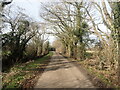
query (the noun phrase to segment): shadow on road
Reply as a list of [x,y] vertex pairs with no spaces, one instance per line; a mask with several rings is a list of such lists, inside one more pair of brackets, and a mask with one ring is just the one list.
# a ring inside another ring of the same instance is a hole
[[[51,60],[51,61],[47,67],[46,68],[46,64],[40,65],[40,67],[38,68],[28,69],[28,71],[45,71],[45,72],[48,71],[53,71],[61,69],[66,69],[71,68],[71,64],[68,64],[76,61],[68,61],[64,60],[65,58],[61,56],[53,56]],[[46,70],[44,70],[44,69],[45,69]]]

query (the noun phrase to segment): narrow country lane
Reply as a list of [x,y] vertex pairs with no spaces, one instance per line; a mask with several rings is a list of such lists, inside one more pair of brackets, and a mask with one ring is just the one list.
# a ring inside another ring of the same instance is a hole
[[47,67],[46,68],[43,74],[39,77],[38,81],[35,86],[35,88],[95,88],[95,87],[87,77],[85,76],[84,75],[76,66],[62,56],[61,55],[54,52],[54,54],[51,59],[51,61]]

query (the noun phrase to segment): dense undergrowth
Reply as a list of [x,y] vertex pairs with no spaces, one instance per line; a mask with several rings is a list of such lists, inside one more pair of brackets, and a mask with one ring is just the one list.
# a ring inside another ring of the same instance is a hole
[[100,68],[98,60],[95,60],[97,59],[93,57],[91,53],[91,57],[90,55],[90,53],[87,59],[82,61],[78,60],[80,64],[81,65],[86,68],[87,71],[91,73],[91,74],[95,76],[104,82],[106,87],[109,88],[120,88],[120,86],[118,84],[119,82],[118,81],[117,72],[114,70],[112,70],[107,67],[103,69]]
[[108,87],[114,87],[112,88],[117,87],[117,76],[115,72],[116,71],[114,71],[100,70],[95,67],[96,66],[91,66],[89,63],[92,61],[90,60],[88,61],[81,61],[80,64],[84,66],[87,70],[89,72],[93,74],[99,78],[106,84],[107,84]]

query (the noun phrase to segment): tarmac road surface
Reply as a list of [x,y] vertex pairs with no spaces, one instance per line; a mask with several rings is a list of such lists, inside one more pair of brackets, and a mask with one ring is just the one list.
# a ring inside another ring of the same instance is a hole
[[36,84],[34,88],[95,88],[95,87],[89,79],[85,76],[84,75],[77,67],[61,55],[57,53],[54,52],[54,54],[51,59],[51,61],[48,65],[43,73],[39,78],[37,83]]

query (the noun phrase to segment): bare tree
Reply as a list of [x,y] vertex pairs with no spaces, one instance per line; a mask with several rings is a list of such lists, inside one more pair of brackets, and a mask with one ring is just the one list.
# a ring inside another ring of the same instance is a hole
[[[83,27],[82,12],[81,7],[83,3],[81,2],[72,2],[72,3],[64,1],[65,2],[50,4],[52,5],[48,4],[50,5],[45,5],[43,6],[45,11],[41,17],[45,19],[47,21],[54,24],[53,26],[52,24],[54,32],[56,32],[56,34],[55,35],[59,37],[64,45],[65,45],[67,51],[66,52],[70,58],[71,57],[72,57],[76,59],[77,57],[76,52],[77,54],[77,44],[79,43],[81,45],[81,49],[80,48],[81,52],[80,52],[81,54],[80,59],[83,59],[84,57],[84,50],[81,50],[83,49],[84,49],[84,43],[83,45],[84,41],[83,38],[86,32],[83,31],[87,31],[87,29],[85,30],[86,27]],[[76,34],[78,33],[79,35]],[[84,24],[85,26],[85,23]]]

